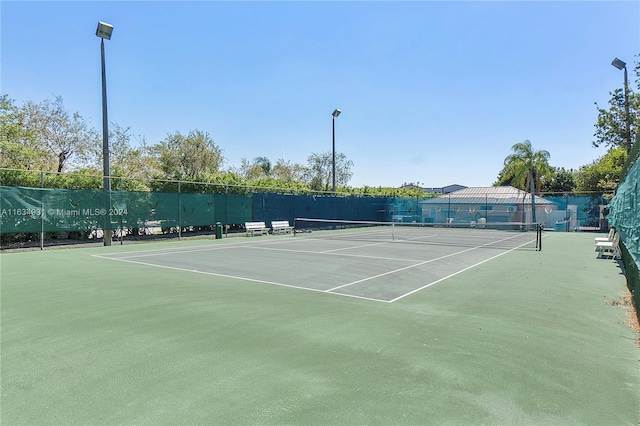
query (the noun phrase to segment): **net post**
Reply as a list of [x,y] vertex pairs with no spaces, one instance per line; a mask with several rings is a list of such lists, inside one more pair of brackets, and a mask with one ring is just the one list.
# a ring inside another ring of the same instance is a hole
[[536,225],[536,251],[542,251],[542,231],[543,227],[542,224],[538,223]]

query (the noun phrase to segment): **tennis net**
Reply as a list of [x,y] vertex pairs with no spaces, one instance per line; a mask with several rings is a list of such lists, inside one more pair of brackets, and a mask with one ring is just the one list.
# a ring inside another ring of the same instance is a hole
[[494,223],[477,222],[463,223],[417,223],[395,222],[361,221],[308,218],[296,218],[294,223],[295,235],[303,234],[310,238],[320,238],[338,240],[360,240],[376,242],[397,242],[417,244],[426,244],[505,249],[524,248],[542,250],[542,235],[543,227],[537,223],[506,222]]

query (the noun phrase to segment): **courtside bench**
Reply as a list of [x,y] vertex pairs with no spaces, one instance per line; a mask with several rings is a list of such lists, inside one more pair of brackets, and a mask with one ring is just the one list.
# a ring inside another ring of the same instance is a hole
[[274,234],[278,234],[285,233],[283,234],[292,233],[294,228],[290,225],[288,221],[273,221],[271,222],[272,232]]
[[264,235],[268,235],[269,230],[270,229],[266,227],[265,222],[245,222],[246,236]]

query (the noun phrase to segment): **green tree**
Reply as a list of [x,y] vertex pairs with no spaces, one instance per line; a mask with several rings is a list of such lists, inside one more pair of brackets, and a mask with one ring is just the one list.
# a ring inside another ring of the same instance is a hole
[[[601,108],[596,104],[598,112],[594,135],[595,139],[591,144],[595,147],[610,147],[623,146],[628,153],[630,150],[629,140],[626,129],[626,110],[625,103],[624,88],[616,88],[614,91],[609,93],[611,96],[608,109]],[[637,91],[634,91],[632,80],[628,86],[629,110],[629,117],[631,138],[632,144],[635,139],[640,123],[640,62],[636,62],[635,68],[631,71],[636,74],[635,85]]]
[[42,164],[42,153],[38,150],[33,133],[28,128],[24,126],[24,113],[6,94],[0,97],[0,167],[8,168],[23,169],[40,168]]
[[172,134],[168,134],[166,138],[151,149],[156,153],[159,165],[164,177],[173,178],[186,178],[192,180],[198,175],[202,173],[217,173],[224,162],[223,152],[214,142],[208,134],[198,130],[192,130],[186,136],[178,132]]
[[541,189],[541,181],[552,173],[552,169],[548,162],[550,155],[548,151],[542,150],[534,151],[530,141],[527,140],[517,143],[512,146],[513,153],[506,157],[504,161],[504,167],[500,172],[495,186],[508,185],[530,192],[530,184],[533,179],[535,187],[535,192],[539,193]]
[[152,148],[148,146],[144,137],[139,135],[136,148],[132,145],[131,140],[130,128],[124,128],[115,123],[111,125],[109,141],[111,156],[111,175],[116,177],[121,176],[132,180],[145,181],[152,176],[157,175],[160,170],[160,165],[154,156]]
[[619,182],[620,174],[627,157],[625,146],[617,146],[609,149],[606,154],[592,162],[591,164],[580,167],[576,175],[576,186],[575,190],[578,192],[607,192],[615,190]]
[[[313,190],[323,191],[327,191],[332,188],[333,178],[333,154],[330,152],[321,154],[312,153],[308,158],[308,163],[306,181]],[[350,159],[349,161],[344,153],[336,153],[335,167],[336,175],[336,187],[342,185],[347,185],[353,174],[351,170],[353,163]]]
[[229,168],[229,173],[236,175],[244,179],[248,179],[249,173],[250,175],[250,170],[253,165],[246,157],[241,158],[240,166],[238,167],[233,166]]
[[283,182],[303,182],[305,178],[308,173],[307,168],[303,165],[284,160],[285,159],[279,158],[276,162],[271,171],[271,175],[275,178],[280,180]]
[[46,169],[52,171],[62,172],[74,167],[84,166],[91,151],[99,142],[98,133],[93,129],[88,127],[84,119],[78,112],[71,114],[64,107],[62,97],[58,96],[53,100],[45,100],[38,104],[28,101],[23,108],[23,124],[33,136],[35,149],[43,155],[43,162]]
[[571,192],[574,190],[576,183],[576,171],[572,169],[566,170],[565,168],[553,167],[550,175],[542,181],[542,192],[549,193]]
[[242,158],[240,168],[233,171],[239,174],[246,179],[253,180],[271,176],[272,166],[271,161],[266,157],[261,156],[255,158],[253,162],[249,162],[246,158]]

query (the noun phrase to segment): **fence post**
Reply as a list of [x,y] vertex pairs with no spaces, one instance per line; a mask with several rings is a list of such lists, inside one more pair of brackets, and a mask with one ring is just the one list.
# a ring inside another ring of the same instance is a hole
[[[120,235],[120,245],[123,245],[123,218],[122,214],[119,214],[118,217],[119,217]],[[119,191],[122,192],[122,181],[122,177],[120,177],[119,182]],[[120,195],[120,201],[122,201],[122,193]]]
[[564,194],[565,198],[565,224],[564,229],[565,227],[565,232],[569,232],[569,228],[570,228],[569,224],[569,220],[570,216],[568,206],[568,194],[566,193]]
[[489,194],[485,193],[485,223],[489,222],[488,221],[488,195]]

